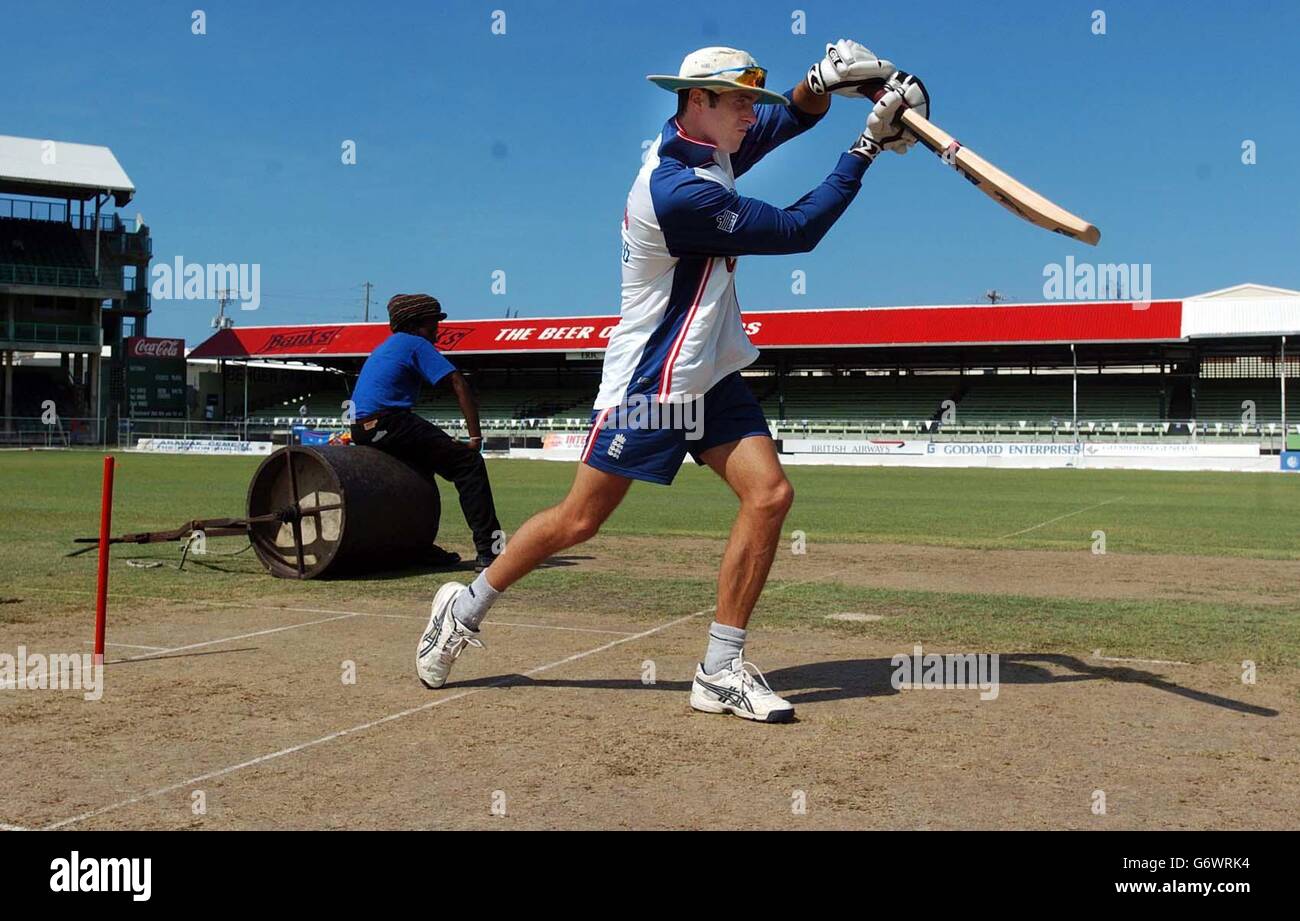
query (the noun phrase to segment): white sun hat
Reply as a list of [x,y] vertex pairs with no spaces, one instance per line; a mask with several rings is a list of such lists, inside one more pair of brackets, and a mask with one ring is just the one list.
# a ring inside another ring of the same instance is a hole
[[789,100],[781,94],[764,88],[767,71],[758,65],[753,56],[744,51],[726,47],[706,47],[688,54],[683,61],[678,75],[648,75],[647,79],[660,87],[673,92],[693,88],[711,89],[717,91],[748,91],[759,96],[758,103],[788,104]]

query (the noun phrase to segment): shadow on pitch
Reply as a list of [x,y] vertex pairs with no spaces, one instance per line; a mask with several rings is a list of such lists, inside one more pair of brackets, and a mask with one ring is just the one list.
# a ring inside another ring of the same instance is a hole
[[[999,658],[999,685],[1057,684],[1090,681],[1104,681],[1140,684],[1200,703],[1257,716],[1278,716],[1278,711],[1180,685],[1157,674],[1133,668],[1096,665],[1069,655],[1030,653],[1002,653]],[[895,667],[889,658],[822,662],[771,671],[767,675],[774,688],[806,689],[783,695],[794,704],[862,697],[882,696],[899,693],[892,685],[891,680]],[[1045,665],[1069,670],[1068,674],[1061,674]]]
[[[1195,702],[1256,716],[1277,717],[1278,711],[1180,685],[1157,674],[1133,668],[1094,665],[1072,656],[1055,654],[1010,653],[999,655],[999,685],[1028,685],[1104,681],[1139,684],[1176,695]],[[890,682],[895,669],[889,658],[824,661],[768,671],[764,674],[774,689],[794,705],[837,700],[887,696],[900,693]],[[448,687],[498,686],[503,687],[539,687],[683,692],[690,689],[691,681],[664,680],[648,685],[637,679],[536,679],[514,673],[450,683]],[[1070,670],[1066,675],[1050,669],[1047,665]]]

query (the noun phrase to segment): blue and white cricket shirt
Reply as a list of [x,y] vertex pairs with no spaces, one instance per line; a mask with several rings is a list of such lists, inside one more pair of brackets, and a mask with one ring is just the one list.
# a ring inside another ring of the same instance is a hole
[[634,393],[667,402],[702,395],[725,376],[752,363],[759,353],[744,331],[734,283],[738,256],[810,252],[856,196],[869,161],[846,151],[826,180],[786,209],[737,194],[734,182],[773,148],[808,129],[821,118],[788,105],[757,105],[757,119],[734,156],[682,132],[675,118],[668,121],[652,146],[628,196],[622,224],[622,317],[607,346],[595,410],[624,404]]

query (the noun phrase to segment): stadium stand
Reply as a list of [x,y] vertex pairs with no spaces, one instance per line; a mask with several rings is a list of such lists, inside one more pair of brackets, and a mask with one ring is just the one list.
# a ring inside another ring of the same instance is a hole
[[[1135,304],[1119,302],[766,311],[743,315],[761,356],[742,373],[779,437],[907,437],[975,439],[1124,439],[1259,438],[1267,451],[1282,445],[1280,329],[1300,329],[1300,292],[1246,285],[1185,299]],[[447,321],[439,345],[476,386],[485,430],[500,437],[586,431],[600,372],[601,353],[618,317],[581,316]],[[353,379],[365,357],[389,334],[383,323],[264,327],[222,330],[197,348],[190,359],[312,363]],[[326,394],[314,384],[293,389],[311,396],[300,402],[269,401],[259,413],[279,428],[298,417],[302,402],[321,425],[337,421],[343,394]],[[461,431],[460,411],[450,390],[426,390],[415,409],[450,430]],[[1295,406],[1300,405],[1300,358],[1288,348],[1286,367]],[[1256,423],[1242,420],[1242,399],[1255,400]],[[1300,434],[1292,407],[1286,429]]]
[[[3,366],[0,441],[13,441],[36,408],[53,401],[61,419],[89,419],[88,441],[103,441],[102,423],[111,430],[132,401],[126,386],[125,338],[146,336],[149,295],[136,281],[147,278],[152,246],[148,229],[135,222],[125,222],[105,205],[125,206],[134,198],[135,188],[109,148],[0,135],[0,238],[0,362]],[[47,157],[52,144],[61,152],[55,161]]]
[[11,284],[42,284],[95,287],[97,282],[92,263],[87,260],[76,231],[67,224],[39,220],[0,218],[0,278]]
[[[1210,379],[1198,380],[1197,416],[1200,421],[1210,422],[1239,423],[1243,421],[1243,402],[1252,400],[1255,405],[1255,418],[1259,421],[1279,421],[1281,416],[1281,400],[1276,380],[1264,379]],[[1300,392],[1296,392],[1295,400],[1300,401]]]
[[961,381],[957,376],[903,375],[793,375],[786,378],[778,389],[774,387],[762,402],[766,413],[777,419],[930,420],[941,411],[941,402],[956,397]]
[[1066,375],[972,375],[965,378],[966,389],[964,395],[957,403],[957,417],[961,422],[1020,420],[1041,422],[1070,417],[1072,410],[1071,379]]

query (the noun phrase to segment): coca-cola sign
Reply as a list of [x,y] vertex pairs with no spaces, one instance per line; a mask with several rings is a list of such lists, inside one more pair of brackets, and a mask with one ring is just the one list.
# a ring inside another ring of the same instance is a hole
[[184,339],[141,337],[129,337],[125,340],[127,355],[134,358],[175,358],[184,356]]

